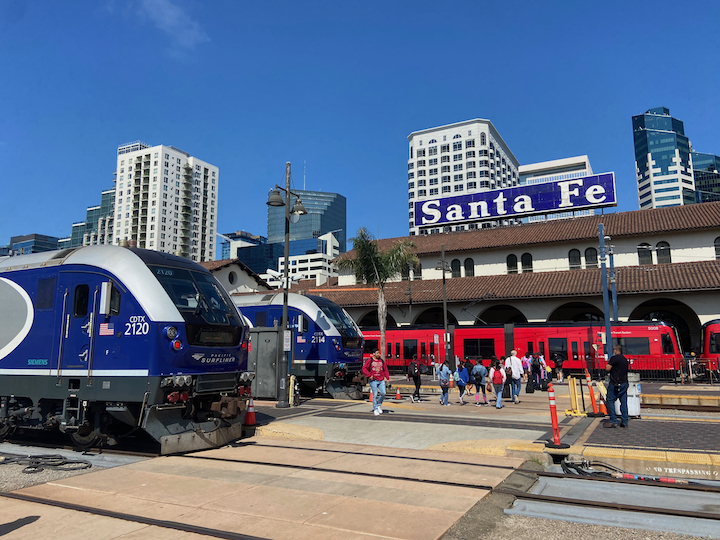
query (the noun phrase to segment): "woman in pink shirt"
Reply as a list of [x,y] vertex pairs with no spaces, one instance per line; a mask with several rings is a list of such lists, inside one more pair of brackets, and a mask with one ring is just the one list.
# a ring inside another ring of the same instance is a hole
[[386,389],[385,380],[389,381],[389,374],[387,366],[378,349],[373,352],[373,356],[365,362],[362,370],[364,375],[368,377],[373,396],[373,410],[375,417],[383,413],[381,406],[384,400]]

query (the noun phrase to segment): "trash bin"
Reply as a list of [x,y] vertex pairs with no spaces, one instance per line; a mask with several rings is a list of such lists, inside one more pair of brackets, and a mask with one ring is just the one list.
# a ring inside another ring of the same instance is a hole
[[[640,375],[637,373],[628,373],[628,389],[627,393],[628,413],[630,417],[641,418],[640,397],[641,392]],[[616,414],[620,416],[620,400],[615,401]]]

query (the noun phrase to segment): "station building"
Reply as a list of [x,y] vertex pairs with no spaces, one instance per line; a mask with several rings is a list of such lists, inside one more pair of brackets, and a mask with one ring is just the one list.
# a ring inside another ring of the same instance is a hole
[[[449,324],[460,325],[531,322],[604,320],[599,249],[598,224],[603,223],[608,248],[612,245],[620,321],[663,320],[676,326],[684,351],[699,347],[701,324],[720,317],[720,202],[706,203],[572,218],[485,229],[378,240],[382,251],[400,239],[412,241],[420,263],[407,279],[386,284],[385,294],[388,304],[388,327],[416,324],[442,324],[443,291],[440,258],[442,248],[451,271],[445,273]],[[305,293],[327,297],[345,308],[362,327],[377,326],[377,292],[374,287],[356,283],[353,274],[341,273],[337,286],[303,285]],[[340,257],[353,257],[352,251]]]

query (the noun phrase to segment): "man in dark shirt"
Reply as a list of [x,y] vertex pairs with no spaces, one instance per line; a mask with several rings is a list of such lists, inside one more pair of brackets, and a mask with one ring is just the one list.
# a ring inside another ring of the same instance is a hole
[[607,402],[609,417],[609,422],[605,424],[605,428],[614,428],[618,427],[617,416],[615,404],[616,400],[620,399],[620,409],[621,417],[619,426],[627,429],[629,420],[627,399],[629,362],[623,354],[621,345],[615,345],[613,348],[613,355],[609,360],[605,370],[609,373],[609,385],[607,391]]

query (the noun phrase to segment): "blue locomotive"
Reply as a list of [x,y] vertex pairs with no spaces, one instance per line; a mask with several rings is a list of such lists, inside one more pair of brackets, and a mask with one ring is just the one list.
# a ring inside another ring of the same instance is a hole
[[228,295],[207,270],[190,260],[160,252],[114,246],[91,246],[0,259],[0,438],[17,429],[56,429],[69,434],[76,445],[86,447],[101,442],[112,445],[120,437],[142,429],[159,442],[163,454],[215,447],[240,438],[253,373],[247,370],[248,329]]
[[[293,357],[291,373],[296,376],[302,385],[313,390],[323,388],[335,397],[362,398],[361,383],[363,336],[358,326],[345,310],[330,300],[317,296],[288,293],[288,326],[294,330]],[[242,314],[256,327],[269,327],[278,326],[282,323],[283,292],[247,295],[234,295],[233,300]]]

